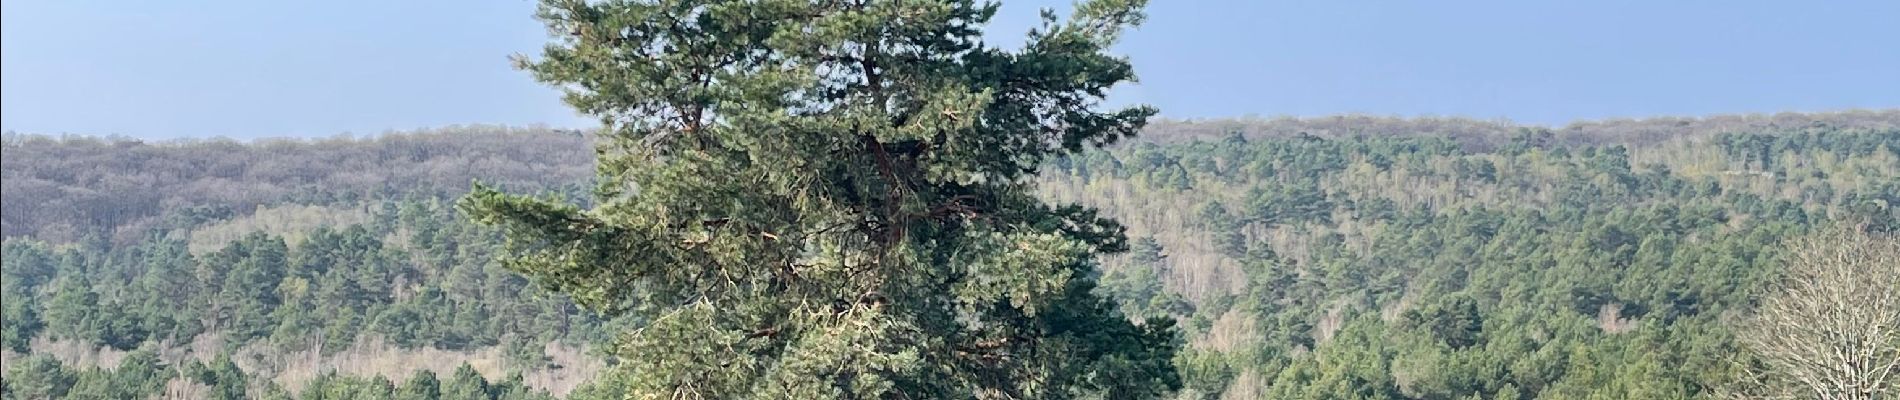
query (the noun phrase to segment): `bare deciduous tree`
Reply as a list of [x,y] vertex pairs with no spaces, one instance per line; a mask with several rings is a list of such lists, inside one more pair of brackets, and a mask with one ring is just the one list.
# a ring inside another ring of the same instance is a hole
[[1766,292],[1754,317],[1739,333],[1738,340],[1753,360],[1742,366],[1747,374],[1730,394],[1739,398],[1842,399],[1868,400],[1900,398],[1900,238],[1891,235],[1869,234],[1856,231],[1836,231],[1794,241],[1785,278]]

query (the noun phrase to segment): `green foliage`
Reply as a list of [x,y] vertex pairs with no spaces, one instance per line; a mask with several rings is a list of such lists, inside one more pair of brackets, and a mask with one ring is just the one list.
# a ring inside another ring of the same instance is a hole
[[503,381],[492,384],[480,375],[470,366],[462,364],[447,382],[439,381],[433,373],[426,370],[419,371],[400,386],[383,377],[358,377],[338,375],[332,372],[321,375],[307,384],[297,397],[301,400],[345,400],[364,399],[411,400],[553,400],[552,396],[543,391],[530,390],[521,383],[521,378],[517,375]]
[[77,378],[73,373],[65,370],[59,361],[48,356],[32,356],[12,363],[6,371],[4,383],[0,383],[0,396],[9,399],[46,399],[63,398],[76,382]]
[[[6,346],[25,352],[27,340],[45,330],[46,336],[130,350],[144,343],[168,339],[186,341],[203,332],[220,332],[233,347],[265,339],[288,351],[320,345],[328,351],[345,349],[365,334],[376,334],[404,348],[427,347],[456,350],[499,345],[504,338],[515,338],[519,346],[537,350],[548,341],[566,339],[592,341],[601,319],[579,312],[563,299],[542,291],[491,262],[489,253],[500,244],[494,234],[465,223],[448,208],[424,203],[390,201],[413,206],[398,214],[377,214],[374,220],[395,228],[404,219],[415,226],[436,225],[430,236],[443,238],[439,244],[417,244],[393,232],[376,232],[362,225],[317,228],[295,249],[273,236],[255,233],[208,254],[193,255],[182,240],[157,237],[129,246],[89,250],[25,240],[7,240],[4,273]],[[403,232],[413,236],[416,228],[402,227]]]
[[[1112,263],[1103,285],[1130,309],[1147,308],[1151,274],[1166,288],[1183,283],[1177,259],[1239,263],[1246,284],[1234,289],[1212,288],[1185,319],[1202,345],[1222,348],[1188,352],[1176,361],[1193,394],[1211,396],[1241,386],[1266,398],[1705,398],[1734,373],[1734,318],[1749,309],[1751,293],[1781,272],[1783,240],[1835,224],[1887,230],[1900,212],[1892,200],[1900,178],[1900,131],[1820,128],[1717,135],[1636,150],[1620,145],[1565,145],[1562,139],[1534,130],[1495,150],[1434,137],[1271,138],[1132,147],[1077,155],[1052,167],[1055,189],[1146,227],[1171,252],[1163,259],[1141,251]],[[1185,188],[1140,177],[1184,167],[1193,183]],[[1228,303],[1249,323],[1219,326]],[[1212,337],[1254,334],[1237,346],[1213,341]],[[1178,216],[1164,210],[1188,210],[1186,226],[1166,222]],[[1217,254],[1194,254],[1173,249],[1205,247]]]
[[173,376],[173,372],[163,366],[156,353],[148,350],[140,350],[128,354],[116,368],[109,370],[93,369],[83,372],[79,375],[66,395],[68,399],[96,399],[100,400],[117,399],[148,398],[160,393],[166,381]]
[[349,377],[344,377],[336,375],[332,372],[314,380],[304,388],[297,398],[307,400],[333,400],[356,399],[388,400],[396,397],[396,388],[388,379],[380,377],[367,378]]
[[1167,271],[1166,258],[1160,245],[1152,238],[1141,238],[1132,244],[1127,266],[1123,268],[1108,272],[1101,280],[1102,292],[1123,303],[1122,313],[1133,316],[1185,316],[1193,313],[1193,305],[1188,302],[1177,292],[1165,290],[1160,279]]
[[411,378],[402,384],[394,398],[398,400],[427,400],[443,398],[442,393],[441,383],[433,372],[425,369],[417,371]]
[[[288,352],[319,348],[326,352],[344,350],[372,334],[400,347],[469,350],[509,343],[510,370],[561,368],[540,352],[549,341],[588,343],[602,340],[598,326],[607,322],[499,267],[490,254],[501,244],[495,233],[475,227],[438,202],[389,200],[365,225],[315,228],[298,247],[286,246],[280,238],[256,233],[207,254],[192,254],[185,241],[160,234],[128,246],[102,244],[91,248],[18,239],[6,240],[0,288],[5,291],[3,330],[7,347],[15,352],[30,352],[29,339],[39,337],[126,350],[187,341],[202,333],[215,332],[227,340],[225,351],[257,343]],[[128,378],[147,365],[138,363],[149,350],[137,350],[118,368],[68,370],[58,387],[74,398],[142,398],[165,382]],[[257,398],[292,395],[276,388],[249,389],[250,376],[233,363],[222,361],[186,373],[219,398]],[[546,396],[517,383],[496,393],[507,398]],[[349,399],[381,392],[350,386],[330,395]],[[421,229],[429,229],[430,243],[413,240]],[[177,372],[162,370],[166,379]]]
[[177,374],[163,364],[156,353],[147,350],[129,352],[116,368],[88,368],[75,371],[67,369],[57,360],[47,356],[37,355],[12,361],[0,386],[0,399],[89,399],[106,400],[148,398],[158,395],[167,381]]
[[511,267],[603,313],[632,315],[643,323],[615,348],[633,397],[887,398],[899,394],[919,397],[1154,398],[1180,385],[1169,363],[1177,345],[1171,319],[1132,323],[1095,294],[1094,254],[1125,251],[1120,226],[1081,207],[1049,207],[1033,196],[1033,177],[1044,161],[1132,136],[1155,111],[1144,106],[1103,113],[1092,109],[1110,87],[1133,78],[1128,62],[1105,52],[1124,28],[1141,22],[1142,0],[1081,1],[1067,22],[1048,15],[1020,52],[987,47],[980,34],[997,5],[973,1],[761,2],[681,1],[610,3],[543,1],[540,16],[558,36],[539,59],[521,62],[539,80],[566,89],[568,102],[606,124],[595,207],[503,194],[479,185],[463,204],[474,219],[510,231]]
[[221,353],[208,365],[200,364],[195,361],[186,370],[185,374],[200,383],[211,387],[210,398],[220,400],[234,400],[247,398],[248,376],[233,361],[228,353]]
[[[1079,209],[1054,209],[1062,218],[1044,218],[1026,201],[964,201],[969,208],[1031,210],[996,218],[1035,222],[1000,237],[974,234],[928,243],[962,227],[936,229],[943,215],[911,223],[893,259],[992,263],[1003,278],[961,290],[1002,300],[983,312],[1035,308],[1034,333],[1061,336],[1039,342],[1040,351],[1085,355],[1051,359],[1047,374],[1109,391],[1169,386],[1116,372],[1175,367],[1187,398],[1707,398],[1709,388],[1732,379],[1735,327],[1754,302],[1746,294],[1782,274],[1781,239],[1838,223],[1878,232],[1900,230],[1900,111],[1595,121],[1555,130],[1458,119],[1393,119],[1355,116],[1268,120],[1154,121],[1138,141],[1100,151],[1044,153],[1049,166],[1034,180],[1042,200],[1089,204],[1126,223],[1133,238],[1124,245]],[[0,345],[10,351],[0,398],[150,398],[156,386],[181,375],[217,398],[292,398],[294,394],[234,362],[152,364],[149,350],[169,354],[203,333],[229,339],[221,349],[342,350],[374,336],[400,347],[501,353],[505,371],[562,368],[540,350],[557,339],[610,352],[609,334],[651,327],[654,318],[603,319],[491,260],[504,249],[499,236],[444,207],[474,176],[510,189],[585,202],[591,138],[539,129],[463,127],[369,138],[243,143],[214,140],[143,143],[122,139],[6,135],[0,269]],[[693,239],[702,250],[769,254],[774,242],[737,240],[763,233],[804,241],[785,226],[842,222],[785,218],[792,211],[831,208],[835,203],[779,205],[786,192],[717,186],[730,191],[673,199],[704,216],[675,218],[670,240]],[[711,152],[705,169],[625,172],[623,176],[723,177],[770,169],[767,184],[820,186],[793,180],[800,168],[876,161],[858,155],[746,160]],[[810,114],[789,114],[735,125],[792,129],[709,130],[714,150],[800,144],[840,121],[778,125]],[[959,193],[911,192],[893,202],[879,172],[836,167],[811,183],[851,178],[855,189],[816,193],[929,213]],[[421,377],[332,376],[315,392],[342,397],[451,398],[445,373],[431,397]],[[122,365],[61,365],[31,343],[54,338],[130,351]],[[675,338],[744,342],[761,324],[673,317]],[[622,399],[644,379],[622,366],[572,391],[571,398]],[[1129,248],[1127,255],[1055,268],[1024,268],[1075,255],[1062,236],[1092,236],[1106,249]],[[461,395],[489,398],[540,397],[514,377],[476,381],[470,372],[458,384]],[[907,169],[922,140],[868,117],[865,128]],[[1043,246],[1016,256],[923,253],[924,245],[1009,243],[1013,238]],[[1133,319],[1172,317],[1190,344],[1173,356],[1159,352],[1163,322],[1124,324],[1102,316],[1118,313]],[[834,240],[809,251],[835,263],[870,244]],[[976,141],[964,161],[990,169],[982,153],[1021,150],[1012,143]],[[793,265],[804,281],[840,275],[831,265]],[[694,225],[735,209],[773,218]],[[888,337],[796,342],[812,350]],[[868,151],[862,143],[831,143],[813,148],[844,153]],[[1029,56],[1017,64],[1108,63]],[[724,337],[687,327],[705,321],[723,323]],[[908,359],[864,357],[865,365],[904,366]],[[1000,329],[970,335],[972,341],[1003,337]],[[703,367],[741,358],[705,356]],[[635,207],[630,221],[660,213]],[[1000,180],[957,183],[985,189]],[[1012,69],[987,76],[1033,76]],[[1118,302],[1089,302],[1093,291]],[[993,90],[992,99],[1027,94]],[[932,184],[943,174],[907,180]]]
[[24,240],[10,240],[3,243],[3,252],[0,256],[0,297],[5,299],[0,306],[0,346],[15,352],[25,352],[29,343],[45,327],[35,289],[46,279],[55,276],[51,256],[43,247]]

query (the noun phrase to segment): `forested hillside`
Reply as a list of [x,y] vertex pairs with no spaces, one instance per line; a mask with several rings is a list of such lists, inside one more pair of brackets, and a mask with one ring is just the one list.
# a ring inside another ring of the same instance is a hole
[[[1046,200],[1094,206],[1128,227],[1132,252],[1107,261],[1099,285],[1129,317],[1165,316],[1180,320],[1189,346],[1176,360],[1185,382],[1182,398],[1657,399],[1705,397],[1737,375],[1736,326],[1783,268],[1785,240],[1843,226],[1874,232],[1900,229],[1900,110],[1594,122],[1550,129],[1459,119],[1334,118],[1158,122],[1134,142],[1049,162],[1041,179]],[[471,224],[452,206],[475,182],[583,201],[593,173],[590,137],[543,129],[461,127],[358,139],[142,142],[128,139],[5,135],[0,217],[6,238],[0,271],[6,398],[524,398],[608,396],[582,383],[608,362],[594,352],[631,321],[601,319],[505,268],[492,257],[502,246],[497,232]]]
[[8,365],[7,396],[30,398],[59,392],[75,398],[139,398],[161,393],[174,398],[253,398],[294,395],[299,398],[375,398],[368,393],[424,391],[459,400],[472,390],[493,398],[531,398],[542,392],[565,393],[600,368],[601,359],[585,353],[601,336],[603,321],[499,266],[492,254],[500,242],[493,232],[470,225],[451,205],[477,177],[496,185],[561,194],[581,190],[592,169],[588,138],[545,129],[462,127],[360,139],[142,142],[128,140],[7,134],[5,141],[5,216],[7,235],[0,286],[5,296],[4,356]]
[[138,240],[162,223],[158,217],[184,209],[204,208],[204,212],[250,214],[254,206],[276,204],[372,204],[381,199],[419,196],[448,199],[465,192],[476,177],[492,185],[536,189],[583,185],[593,172],[591,140],[578,133],[539,128],[465,126],[361,138],[341,137],[312,140],[266,139],[244,142],[226,139],[201,139],[147,142],[124,138],[6,134],[4,165],[6,202],[0,228],[6,237],[33,236],[56,241],[73,241],[92,234],[124,244]]
[[1100,207],[1129,225],[1139,244],[1102,279],[1134,315],[1167,314],[1186,319],[1194,349],[1180,359],[1193,396],[1225,393],[1232,398],[1577,398],[1658,399],[1702,397],[1735,375],[1733,329],[1760,288],[1780,275],[1784,241],[1836,223],[1885,232],[1900,225],[1900,131],[1815,125],[1693,136],[1636,146],[1571,144],[1605,139],[1566,138],[1532,129],[1474,143],[1432,136],[1258,139],[1241,137],[1163,145],[1142,144],[1058,162],[1045,187],[1051,197]]

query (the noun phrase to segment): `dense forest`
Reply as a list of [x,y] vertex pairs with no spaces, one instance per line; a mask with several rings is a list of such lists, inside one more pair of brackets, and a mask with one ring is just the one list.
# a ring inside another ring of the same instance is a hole
[[[1182,399],[1300,398],[1311,399],[1702,399],[1741,375],[1736,328],[1784,268],[1789,240],[1836,228],[1888,233],[1900,228],[1900,110],[1608,121],[1544,128],[1473,120],[1354,117],[1157,122],[1133,142],[1050,161],[1039,178],[1046,201],[1093,206],[1127,226],[1129,252],[1106,261],[1095,281],[1129,318],[1162,317],[1179,321],[1187,347],[1173,359],[1183,382]],[[595,157],[588,134],[537,128],[457,127],[363,138],[166,141],[7,133],[3,145],[4,264],[0,268],[5,398],[155,398],[446,399],[613,398],[613,389],[582,384],[615,360],[599,350],[614,346],[613,334],[642,321],[601,317],[496,262],[501,233],[471,223],[453,205],[475,182],[584,203]]]
[[1046,185],[1052,197],[1098,206],[1130,225],[1142,244],[1101,280],[1133,314],[1166,314],[1185,319],[1195,346],[1179,360],[1193,393],[1251,398],[1567,398],[1658,399],[1703,397],[1735,375],[1733,329],[1762,287],[1776,278],[1783,265],[1783,242],[1840,223],[1880,232],[1900,226],[1900,131],[1815,125],[1687,137],[1642,146],[1571,144],[1605,139],[1563,139],[1548,130],[1521,130],[1500,141],[1468,142],[1433,136],[1257,139],[1240,136],[1167,145],[1142,144],[1060,161]]
[[[3,287],[5,297],[4,358],[24,376],[8,379],[7,393],[20,397],[131,398],[162,394],[178,398],[249,398],[296,394],[298,398],[374,398],[368,393],[434,393],[438,373],[446,398],[467,398],[468,388],[500,398],[530,398],[550,390],[564,393],[599,368],[600,360],[583,352],[601,338],[603,320],[501,268],[490,253],[500,244],[493,232],[471,226],[450,204],[478,176],[499,185],[557,193],[583,187],[592,159],[585,136],[546,129],[475,126],[356,139],[343,138],[309,141],[179,141],[149,144],[120,138],[48,137],[8,133],[5,139],[5,241]],[[114,364],[150,371],[128,375]],[[410,379],[394,387],[389,379]]]

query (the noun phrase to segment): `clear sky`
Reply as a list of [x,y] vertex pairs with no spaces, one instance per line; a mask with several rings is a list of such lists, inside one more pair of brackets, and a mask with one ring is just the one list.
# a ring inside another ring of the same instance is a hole
[[[1594,118],[1900,107],[1900,0],[1766,1],[1374,1],[1152,0],[1149,24],[1129,34],[1118,50],[1133,58],[1143,83],[1117,91],[1115,101],[1154,103],[1168,118],[1350,114],[1462,116],[1549,125]],[[534,124],[580,127],[590,123],[561,105],[556,93],[508,66],[506,55],[535,52],[546,37],[527,0],[272,1],[240,0],[118,1],[90,0],[5,0],[0,15],[0,128],[33,133],[116,134],[147,138],[325,136],[348,132],[362,134],[464,123]],[[1066,8],[1068,0],[1010,0],[989,35],[996,43],[1017,43],[1040,7]]]

